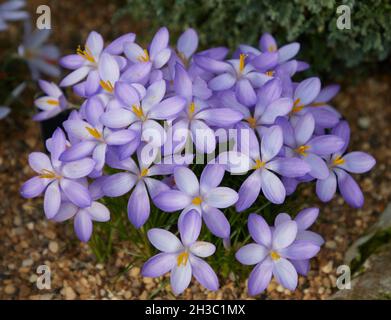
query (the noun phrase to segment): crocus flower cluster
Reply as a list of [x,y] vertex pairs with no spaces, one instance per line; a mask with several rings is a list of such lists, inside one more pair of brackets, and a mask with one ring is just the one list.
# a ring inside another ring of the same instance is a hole
[[[271,34],[263,34],[257,48],[242,44],[229,59],[228,48],[219,47],[197,52],[198,36],[192,28],[185,31],[174,46],[170,46],[168,30],[163,27],[156,33],[148,47],[141,47],[132,33],[126,34],[105,46],[102,36],[94,31],[90,33],[84,46],[76,48],[75,53],[62,58],[60,64],[71,71],[58,85],[44,81],[39,84],[46,95],[36,100],[36,104],[42,111],[36,116],[37,120],[48,119],[72,105],[62,92],[69,86],[83,101],[79,109],[72,112],[63,124],[46,143],[50,158],[42,153],[32,153],[29,159],[30,165],[38,174],[23,185],[21,192],[24,197],[32,198],[44,193],[44,208],[47,218],[56,221],[74,219],[75,232],[81,241],[89,241],[93,227],[93,221],[102,222],[110,219],[110,212],[98,200],[103,197],[126,197],[128,201],[127,211],[130,222],[137,228],[145,226],[153,205],[164,214],[180,213],[177,224],[181,240],[167,230],[154,228],[148,231],[148,237],[153,246],[162,252],[147,261],[142,272],[146,277],[157,277],[171,271],[171,283],[174,293],[179,294],[189,285],[192,276],[209,290],[216,290],[219,284],[216,274],[203,259],[215,253],[215,245],[197,240],[203,222],[214,236],[222,239],[227,248],[235,225],[230,225],[227,208],[232,207],[238,212],[255,209],[260,200],[282,205],[299,183],[316,181],[316,193],[322,201],[330,201],[338,189],[347,202],[356,208],[363,205],[363,195],[350,173],[364,173],[374,167],[375,159],[362,152],[346,152],[349,140],[349,126],[329,103],[339,90],[336,84],[322,88],[319,78],[313,77],[297,82],[293,79],[295,74],[308,68],[308,63],[294,59],[300,48],[298,42],[279,47]],[[291,290],[296,289],[298,274],[305,275],[309,269],[309,261],[320,249],[324,239],[308,229],[318,217],[318,209],[312,208],[300,212],[293,220],[287,213],[278,214],[272,227],[258,214],[248,215],[248,229],[255,243],[246,245],[236,253],[237,260],[246,265],[256,265],[249,278],[249,293],[255,295],[265,290],[273,275],[280,284]],[[245,174],[244,182],[235,191],[224,177]],[[193,164],[200,164],[200,157],[204,166],[199,175]]]

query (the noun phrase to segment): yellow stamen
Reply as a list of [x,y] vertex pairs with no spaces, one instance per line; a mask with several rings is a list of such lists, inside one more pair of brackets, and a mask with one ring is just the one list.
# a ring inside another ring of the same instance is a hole
[[277,50],[276,46],[275,45],[271,45],[268,47],[268,51],[271,52],[273,52]]
[[189,256],[188,252],[184,251],[185,252],[180,253],[177,258],[177,264],[178,268],[182,263],[185,267],[186,266]]
[[144,49],[144,55],[140,55],[137,59],[139,62],[148,62],[150,59],[149,54],[147,50],[148,49]]
[[316,107],[323,106],[327,104],[324,102],[315,102],[311,104],[311,106]]
[[44,169],[41,171],[41,175],[40,173],[39,178],[44,179],[55,179],[60,178],[56,173],[46,169]]
[[144,120],[145,118],[142,108],[135,105],[133,105],[132,108],[133,113],[139,118],[139,119]]
[[262,161],[259,159],[257,159],[255,165],[253,167],[254,170],[256,170],[260,169],[265,166],[266,163]]
[[96,62],[91,52],[87,46],[85,46],[85,50],[82,50],[80,46],[80,44],[75,52],[80,56],[81,56],[90,62],[94,63]]
[[202,202],[202,198],[198,196],[199,197],[195,197],[192,201],[192,204],[196,205],[200,205]]
[[275,261],[280,259],[280,255],[275,251],[271,251],[270,253],[270,257],[273,258],[271,259]]
[[113,93],[114,89],[113,85],[112,84],[109,80],[105,81],[104,80],[100,80],[100,82],[99,82],[101,87],[105,90],[110,93]]
[[194,114],[195,110],[195,103],[193,102],[191,102],[189,106],[189,110],[188,108],[190,116],[192,116]]
[[300,104],[300,98],[297,98],[294,102],[293,109],[292,107],[292,112],[295,113],[301,111],[304,107],[304,105],[302,104]]
[[307,155],[306,151],[311,148],[309,147],[311,146],[305,145],[303,145],[299,147],[294,150],[299,154],[303,156],[307,156]]
[[255,129],[257,125],[256,120],[254,117],[250,117],[245,119],[249,124],[251,128]]
[[332,166],[337,166],[345,163],[345,159],[344,159],[340,156],[339,156],[334,159],[332,164],[334,165]]
[[248,55],[246,54],[242,54],[244,53],[240,54],[239,65],[239,71],[242,72],[245,66],[245,60]]
[[101,139],[102,137],[102,136],[96,128],[85,127],[89,134],[93,137],[97,139]]
[[46,102],[47,104],[57,106],[59,105],[59,101],[54,99],[47,99]]
[[266,71],[265,74],[270,77],[272,77],[273,76],[275,72],[272,70],[268,71]]
[[147,175],[149,170],[146,168],[145,168],[141,170],[140,176],[143,177]]

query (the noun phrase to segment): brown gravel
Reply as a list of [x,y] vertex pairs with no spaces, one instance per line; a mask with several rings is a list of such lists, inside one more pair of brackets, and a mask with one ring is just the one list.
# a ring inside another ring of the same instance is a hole
[[[24,115],[14,113],[0,124],[0,299],[148,299],[157,288],[155,299],[175,299],[166,282],[142,278],[137,265],[119,277],[119,273],[133,262],[127,251],[129,244],[118,245],[120,249],[105,265],[97,263],[88,246],[76,240],[70,225],[49,223],[44,217],[41,199],[25,200],[19,197],[18,191],[22,182],[33,174],[27,165],[27,156],[30,151],[42,149],[39,126]],[[293,293],[272,282],[265,293],[261,298],[274,299],[326,299],[335,291],[336,269],[343,261],[344,254],[349,246],[356,239],[374,222],[391,198],[390,182],[391,178],[391,77],[380,76],[365,80],[357,85],[344,87],[335,104],[352,126],[351,150],[363,150],[371,153],[377,159],[377,165],[371,173],[358,176],[357,179],[364,192],[366,201],[363,209],[357,210],[348,207],[339,196],[327,204],[316,203],[321,207],[321,216],[314,229],[325,237],[326,243],[317,258],[313,259],[308,277],[299,279],[299,288]],[[68,44],[85,37],[89,30],[95,28],[107,34],[117,31],[126,32],[123,23],[113,32],[109,24],[101,24],[105,17],[93,16],[100,10],[80,10],[79,15],[66,15],[68,20],[60,20],[64,30],[55,37],[56,42],[69,50]],[[239,287],[229,279],[221,279],[221,289],[213,294],[193,283],[179,299],[247,299],[245,283]],[[39,290],[36,285],[38,265],[47,264],[51,270],[51,290]],[[61,1],[52,6],[54,21],[59,21],[58,10],[70,10],[72,1]],[[315,188],[309,187],[302,191],[303,206],[315,205],[309,199]],[[113,5],[108,5],[105,14],[110,15],[114,10]],[[82,29],[65,30],[71,25],[82,26]],[[30,1],[31,7],[38,1]],[[73,35],[68,40],[65,35]]]

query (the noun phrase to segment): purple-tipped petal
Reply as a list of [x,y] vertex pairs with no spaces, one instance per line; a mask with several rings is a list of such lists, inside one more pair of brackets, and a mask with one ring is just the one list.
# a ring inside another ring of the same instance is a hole
[[219,286],[219,282],[216,274],[209,264],[197,257],[191,255],[190,259],[192,270],[192,272],[197,281],[202,285],[209,290],[213,291],[218,290]]
[[274,38],[271,34],[268,33],[264,33],[261,37],[259,41],[259,46],[262,52],[272,52],[277,50],[277,44]]
[[295,137],[297,145],[300,146],[305,145],[313,135],[315,128],[315,120],[311,113],[307,113],[301,117],[300,118],[297,123],[294,129]]
[[308,259],[306,260],[291,260],[291,262],[295,268],[298,273],[299,274],[305,276],[308,274],[310,267],[310,260]]
[[197,241],[191,245],[190,248],[191,253],[199,257],[200,257],[204,258],[213,255],[216,250],[216,247],[212,244],[208,242],[202,241]]
[[349,172],[354,173],[363,173],[367,172],[372,169],[376,162],[374,158],[370,155],[364,152],[353,152],[346,154],[343,158],[344,162],[342,164],[338,165],[338,167],[342,168]]
[[193,94],[192,83],[191,79],[184,67],[178,63],[177,63],[175,67],[174,87],[175,91],[179,96],[183,97],[189,102]]
[[130,108],[134,105],[138,105],[139,103],[139,95],[135,88],[131,85],[128,83],[121,81],[120,81],[116,83],[114,91],[115,95],[116,98],[120,100],[123,104],[129,108]]
[[274,69],[278,62],[278,53],[276,52],[264,52],[266,53],[262,53],[253,59],[251,59],[251,65],[263,72],[266,71]]
[[120,108],[122,109],[113,109],[106,112],[100,117],[102,124],[110,128],[114,128],[116,129],[123,128],[127,126],[136,120],[137,118],[133,112],[127,110]]
[[61,194],[58,182],[54,180],[47,188],[45,192],[44,201],[44,211],[47,218],[50,219],[54,217],[57,213],[60,207],[61,201]]
[[310,146],[310,151],[318,155],[328,155],[334,153],[338,151],[343,147],[344,143],[342,139],[337,136],[333,135],[321,135],[323,136],[318,136],[310,140],[307,145]]
[[89,207],[90,206],[92,201],[89,192],[87,188],[81,184],[72,180],[63,178],[62,180],[61,178],[60,185],[62,190],[70,201],[81,208]]
[[261,149],[262,161],[266,162],[270,160],[276,156],[279,152],[283,144],[283,136],[282,129],[278,126],[273,126],[269,128],[268,128],[262,138],[261,143]]
[[198,36],[195,30],[191,28],[190,28],[181,34],[181,35],[178,39],[177,44],[177,48],[180,53],[181,53],[188,59],[193,55],[196,50],[198,46]]
[[181,264],[180,266],[175,265],[171,272],[171,279],[170,279],[172,291],[177,295],[183,292],[189,285],[191,280],[192,270],[190,262],[188,261],[185,265]]
[[62,168],[62,173],[66,178],[75,179],[81,178],[86,176],[91,173],[95,166],[95,161],[89,158],[85,158],[83,159],[74,161],[66,163]]
[[33,198],[38,196],[43,192],[46,187],[48,183],[48,179],[41,179],[40,177],[36,176],[26,181],[22,186],[20,191],[21,195],[25,198]]
[[289,259],[298,260],[305,259],[309,259],[313,257],[319,252],[320,248],[320,247],[316,245],[311,242],[303,241],[295,241],[293,244],[288,247],[281,250],[279,252],[284,258]]
[[305,242],[309,242],[319,247],[323,245],[324,243],[324,239],[318,234],[314,232],[306,230],[298,232],[296,239],[296,242],[305,241]]
[[340,86],[335,84],[331,85],[329,85],[323,88],[322,88],[317,97],[315,100],[315,102],[320,103],[325,103],[329,101],[336,96],[340,89]]
[[297,177],[301,177],[310,172],[311,168],[306,162],[301,159],[297,158],[278,158],[266,164],[266,168],[275,172],[283,176],[293,178]]
[[28,161],[30,166],[34,171],[38,173],[42,173],[42,170],[53,170],[52,167],[49,157],[45,154],[41,152],[33,152],[28,156]]
[[255,201],[258,197],[261,189],[261,184],[262,180],[260,171],[256,170],[244,181],[240,188],[238,192],[239,199],[236,203],[235,207],[238,212],[248,209]]
[[183,246],[178,238],[173,234],[165,229],[153,228],[148,231],[148,238],[154,247],[160,251],[167,253],[173,253],[177,252],[182,249],[183,249]]
[[89,66],[83,66],[68,74],[60,83],[60,87],[64,87],[71,86],[79,82],[85,78],[88,74],[91,69]]
[[150,212],[150,202],[146,187],[144,181],[139,181],[133,191],[129,199],[128,204],[128,217],[131,222],[136,228],[140,228],[147,220],[149,216]]
[[195,210],[188,211],[190,212],[185,213],[182,219],[181,225],[179,226],[179,230],[182,242],[185,246],[189,246],[193,244],[197,239],[199,235],[201,230],[202,220],[199,212]]
[[310,153],[303,157],[303,160],[309,165],[311,170],[310,169],[309,175],[317,179],[325,179],[328,177],[329,173],[329,169],[325,161],[319,156],[315,154]]
[[232,74],[228,73],[223,73],[210,80],[208,83],[208,87],[213,90],[218,91],[226,90],[232,88],[236,81],[236,80]]
[[73,217],[78,212],[79,208],[73,204],[69,202],[65,202],[61,203],[60,207],[56,214],[53,218],[54,221],[58,222],[62,222],[67,220]]
[[169,33],[167,28],[165,27],[161,27],[156,33],[154,37],[151,42],[149,50],[150,52],[151,57],[153,57],[168,46],[169,37]]
[[[213,58],[207,55],[203,54],[198,54],[194,56],[194,62],[201,68],[207,71],[218,74],[225,72],[226,72],[231,69],[231,67],[228,63],[217,60],[219,58]],[[225,53],[227,52],[223,49]]]
[[106,143],[109,145],[122,145],[131,141],[134,139],[138,136],[137,132],[136,132],[132,130],[118,130],[120,131],[113,132],[108,135],[105,139]]
[[92,221],[90,217],[86,211],[84,210],[79,210],[75,217],[74,222],[74,226],[75,232],[78,238],[83,242],[88,242],[91,236],[93,227]]
[[200,180],[200,186],[204,192],[212,188],[214,188],[220,185],[225,173],[224,167],[222,165],[216,164],[209,164],[207,165],[206,165],[201,175]]
[[79,68],[84,64],[85,60],[82,56],[76,54],[73,54],[62,57],[59,61],[59,63],[63,68],[74,70]]
[[102,190],[105,195],[111,197],[115,197],[120,196],[130,191],[133,187],[138,179],[134,174],[122,172],[120,173],[116,173],[107,177],[103,185],[102,186]]
[[90,207],[86,209],[85,209],[88,213],[93,221],[104,222],[110,220],[110,212],[107,207],[100,203],[96,201],[94,201]]
[[246,265],[252,265],[257,264],[264,260],[264,258],[268,255],[269,251],[267,248],[261,245],[255,243],[251,243],[242,247],[236,252],[235,256],[236,258],[241,264]]
[[339,136],[344,142],[344,144],[340,151],[341,154],[345,152],[349,144],[350,138],[350,129],[349,125],[347,121],[340,121],[337,126],[336,126],[333,128],[331,133],[334,135]]
[[284,287],[292,291],[296,289],[298,280],[298,276],[296,271],[292,263],[287,260],[283,258],[280,258],[279,260],[274,263],[273,273],[278,283],[279,283]]
[[98,57],[102,51],[103,49],[104,41],[102,36],[98,33],[94,31],[91,31],[89,35],[86,42],[86,46],[89,50],[94,56],[94,57]]
[[272,236],[270,228],[266,221],[265,222],[264,218],[256,214],[253,213],[249,215],[248,222],[248,226],[249,232],[254,241],[258,242],[257,243],[266,247],[270,247],[272,243]]
[[143,265],[141,273],[144,277],[158,277],[163,275],[173,269],[177,262],[177,258],[176,260],[177,255],[176,254],[164,253],[160,253],[152,257]]
[[261,123],[266,124],[274,124],[277,117],[287,115],[291,110],[293,105],[293,101],[289,98],[280,98],[274,101],[266,107],[265,111],[260,118]]
[[172,212],[180,210],[186,207],[191,204],[192,198],[188,195],[181,191],[175,190],[168,190],[170,191],[165,191],[159,194],[154,198],[154,202],[157,207],[163,211],[168,212]]
[[270,171],[266,169],[265,169],[261,171],[262,187],[262,191],[266,198],[273,203],[278,204],[279,204],[283,203],[285,199],[286,193],[284,186],[281,181],[275,174]]
[[199,185],[198,180],[196,176],[193,171],[192,172],[189,168],[183,167],[177,167],[174,171],[175,182],[178,189],[190,196],[194,197],[198,195],[199,193]]
[[327,202],[331,200],[334,196],[336,192],[337,186],[337,181],[335,173],[332,171],[330,171],[328,177],[322,180],[323,179],[318,179],[316,183],[316,193],[320,200],[324,202]]
[[236,90],[235,90],[238,101],[248,107],[255,105],[256,101],[256,94],[253,87],[248,79],[242,78],[236,84]]
[[238,195],[237,192],[230,188],[226,187],[215,187],[217,188],[210,189],[204,196],[204,200],[209,206],[217,208],[226,208],[234,204],[235,204],[238,199]]
[[345,200],[348,204],[355,208],[361,208],[364,203],[364,198],[361,189],[357,183],[349,174],[342,170],[336,169],[335,171],[337,175],[338,179],[338,187],[341,194]]
[[201,119],[206,121],[209,125],[219,127],[227,127],[231,126],[235,124],[243,119],[243,115],[239,112],[228,108],[209,108],[198,113],[195,117],[197,119]]
[[287,247],[291,245],[295,239],[297,234],[298,226],[297,228],[297,223],[294,221],[286,221],[282,223],[281,223],[276,226],[274,231],[273,234],[273,241],[272,239],[274,249],[282,249]]
[[203,210],[202,216],[206,225],[211,232],[213,234],[216,236],[224,239],[229,237],[230,233],[230,225],[227,219],[223,213],[218,209],[212,207],[208,207],[206,210]]
[[251,271],[248,281],[248,291],[249,295],[253,296],[258,294],[262,292],[266,289],[270,282],[272,277],[273,263],[270,259],[264,259],[266,260],[259,264]]
[[148,114],[150,118],[158,120],[166,120],[174,116],[180,112],[185,107],[186,101],[184,98],[177,96],[173,96],[175,97],[168,98],[164,100],[158,104],[152,107]]
[[279,63],[282,63],[287,61],[294,57],[299,51],[300,49],[300,44],[296,42],[295,42],[293,43],[292,43],[285,45],[278,49],[278,59]]
[[307,105],[314,101],[318,94],[319,94],[321,85],[319,78],[313,77],[307,79],[300,82],[295,91],[294,96],[294,101],[295,101],[300,98],[300,105]]
[[104,50],[106,52],[113,55],[120,55],[123,53],[124,49],[124,44],[127,42],[134,42],[136,35],[133,33],[128,33],[119,37],[109,44]]
[[308,208],[304,209],[298,213],[294,220],[296,221],[299,232],[300,231],[308,229],[316,220],[319,214],[319,209],[314,207],[312,208]]

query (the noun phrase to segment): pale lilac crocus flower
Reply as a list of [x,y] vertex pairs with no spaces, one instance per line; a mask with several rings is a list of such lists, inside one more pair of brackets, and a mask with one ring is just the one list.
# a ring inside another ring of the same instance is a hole
[[183,219],[183,223],[179,225],[180,241],[177,236],[166,230],[155,228],[148,230],[148,237],[149,240],[155,248],[162,252],[149,259],[144,265],[142,269],[142,275],[145,277],[158,277],[163,275],[168,272],[171,272],[170,282],[173,292],[177,295],[181,293],[189,286],[192,275],[205,287],[210,290],[214,291],[219,288],[219,281],[213,269],[202,259],[213,255],[216,249],[214,245],[208,242],[201,241],[197,241],[201,228],[202,223],[199,213],[194,210],[190,210]]
[[25,59],[30,69],[31,73],[33,79],[39,79],[41,74],[44,74],[53,77],[60,77],[60,69],[57,65],[57,61],[60,55],[59,50],[55,45],[45,43],[49,36],[50,36],[51,30],[47,29],[40,30],[38,29],[33,32],[29,32],[27,26],[22,44],[18,48],[18,52],[19,56]]
[[93,221],[98,222],[105,222],[110,220],[110,212],[106,206],[101,203],[97,201],[101,196],[94,192],[94,187],[91,183],[89,190],[92,200],[90,207],[81,208],[68,201],[61,203],[60,207],[58,211],[52,220],[58,222],[62,222],[74,218],[74,229],[77,236],[82,242],[88,242],[91,237],[93,229]]
[[43,80],[39,80],[39,85],[40,87],[46,95],[35,100],[34,103],[38,109],[43,110],[34,116],[33,115],[33,120],[40,121],[46,120],[56,116],[57,115],[68,108],[68,102],[63,93],[61,89],[54,83]]
[[306,113],[300,117],[294,127],[285,119],[278,119],[277,123],[283,128],[285,148],[284,148],[286,156],[291,157],[298,157],[307,162],[311,169],[309,175],[314,178],[321,179],[325,179],[328,175],[328,169],[327,165],[322,157],[329,155],[340,150],[344,143],[342,139],[336,135],[330,134],[316,136],[314,135],[315,125],[315,120],[311,113]]
[[166,120],[173,119],[185,107],[186,101],[183,97],[175,96],[167,98],[162,101],[166,92],[166,84],[164,80],[160,80],[155,82],[148,87],[144,98],[140,102],[138,93],[128,83],[122,83],[118,90],[118,97],[126,108],[114,108],[107,111],[100,117],[101,123],[109,128],[118,129],[127,127],[137,133],[135,140],[137,143],[128,148],[127,144],[122,150],[121,157],[123,159],[131,155],[141,141],[147,142],[156,147],[160,146],[165,142],[166,136],[165,129],[155,120]]
[[102,190],[105,195],[111,197],[117,197],[125,194],[132,190],[128,203],[128,217],[131,222],[136,228],[140,228],[148,219],[150,212],[150,198],[153,199],[161,192],[170,188],[164,183],[152,177],[158,175],[164,175],[171,174],[175,165],[152,164],[156,157],[156,149],[153,149],[152,155],[145,153],[142,145],[137,151],[138,165],[131,157],[124,160],[119,160],[115,153],[109,153],[107,160],[107,164],[111,167],[117,169],[124,170],[125,172],[116,173],[107,177],[103,183]]
[[226,187],[218,187],[222,180],[224,175],[224,168],[216,164],[207,164],[203,171],[199,182],[195,174],[188,168],[180,166],[174,169],[174,177],[177,190],[170,190],[161,192],[154,198],[154,202],[157,207],[163,211],[168,212],[172,212],[182,210],[178,223],[180,225],[186,212],[195,209],[202,217],[209,230],[216,236],[224,239],[229,237],[230,233],[230,225],[224,213],[218,209],[230,207],[238,201],[238,195],[233,189]]
[[[312,208],[307,208],[300,211],[293,220],[296,222],[298,230],[295,242],[301,240],[310,242],[317,246],[321,247],[324,243],[324,239],[318,234],[307,229],[311,227],[316,220],[319,214],[319,209],[314,207]],[[304,276],[308,274],[310,267],[310,259],[299,260],[291,259],[290,260],[298,273]],[[280,213],[275,217],[274,227],[286,221],[292,221],[291,217],[286,213]]]
[[327,202],[331,200],[335,194],[338,186],[339,191],[347,203],[353,207],[358,208],[362,207],[364,203],[364,198],[361,189],[357,183],[349,173],[353,173],[357,174],[367,172],[373,168],[377,161],[370,155],[364,152],[356,151],[345,153],[350,139],[350,129],[348,123],[345,121],[341,121],[331,132],[343,139],[344,143],[343,147],[337,152],[326,158],[328,165],[328,174],[325,179],[318,179],[316,185],[316,192],[320,200],[324,202]]
[[62,197],[79,207],[87,207],[91,205],[91,197],[88,190],[85,186],[85,177],[95,168],[95,161],[89,158],[85,158],[80,160],[63,164],[59,159],[60,155],[66,148],[67,141],[65,135],[61,129],[57,129],[47,143],[51,158],[45,154],[40,152],[34,152],[30,154],[29,159],[30,166],[38,175],[25,182],[21,189],[21,195],[26,198],[33,198],[38,196],[45,191],[44,202],[44,210],[47,218],[50,219],[54,217],[59,210]]
[[9,21],[16,21],[25,20],[29,18],[29,14],[27,11],[21,10],[24,7],[26,2],[23,0],[13,0],[11,1],[5,1],[4,3],[0,4],[0,31],[2,31],[6,30],[8,26],[7,23]]
[[69,135],[79,140],[78,142],[73,142],[71,146],[66,149],[60,157],[60,161],[75,161],[91,155],[96,162],[95,169],[97,171],[101,171],[104,165],[108,146],[119,146],[130,142],[136,137],[137,133],[131,130],[125,129],[113,131],[103,126],[99,120],[104,111],[104,106],[102,100],[95,96],[89,99],[85,107],[85,112],[86,120],[78,119],[69,119],[64,122],[63,126]]
[[[209,153],[215,150],[216,146],[216,139],[214,131],[210,126],[219,127],[230,127],[242,119],[242,115],[237,111],[230,108],[211,108],[206,100],[211,97],[212,93],[204,81],[200,78],[195,79],[193,82],[185,69],[177,63],[174,81],[174,87],[176,94],[186,99],[186,109],[178,115],[174,122],[173,126],[174,136],[177,129],[190,130],[190,136],[196,147],[197,151],[204,153]],[[186,140],[181,144],[185,147]]]
[[251,236],[255,242],[244,246],[237,251],[236,257],[238,261],[245,265],[256,265],[249,276],[248,283],[248,291],[250,295],[256,295],[265,290],[270,282],[273,274],[279,284],[292,291],[296,289],[298,281],[298,275],[296,269],[290,260],[306,260],[315,256],[318,252],[320,247],[309,241],[302,240],[296,241],[298,227],[296,221],[285,221],[276,225],[276,227],[272,229],[261,216],[254,214],[250,214],[248,221],[248,228]]
[[214,91],[220,91],[234,88],[238,101],[248,107],[254,105],[256,101],[256,93],[254,88],[258,88],[269,79],[265,74],[256,71],[254,67],[250,64],[245,64],[246,54],[241,54],[239,59],[233,59],[226,62],[216,60],[203,55],[196,55],[194,58],[195,63],[202,68],[217,75],[208,82],[208,87]]
[[[273,126],[264,130],[260,145],[254,131],[244,128],[242,130],[247,130],[248,137],[248,144],[241,142],[241,137],[238,141],[238,150],[228,152],[219,157],[219,163],[225,162],[227,170],[233,173],[245,173],[250,170],[254,170],[243,183],[239,190],[239,199],[236,205],[236,211],[242,211],[250,207],[258,197],[261,190],[266,198],[273,203],[280,204],[285,201],[286,191],[280,179],[275,173],[289,177],[297,177],[302,176],[309,172],[310,168],[305,162],[299,159],[293,160],[293,158],[277,157],[283,145],[283,134],[280,126]],[[238,169],[236,160],[240,160]]]

